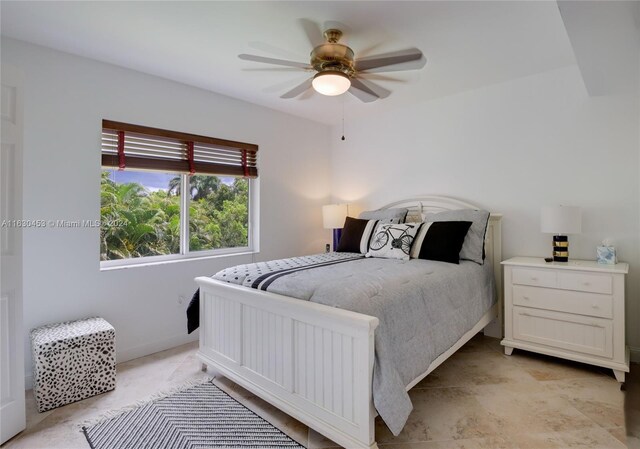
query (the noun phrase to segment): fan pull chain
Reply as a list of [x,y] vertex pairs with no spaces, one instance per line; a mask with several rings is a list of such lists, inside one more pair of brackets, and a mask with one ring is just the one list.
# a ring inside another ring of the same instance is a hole
[[342,135],[341,140],[344,141],[346,140],[344,134],[344,113],[345,109],[344,102],[345,102],[344,97],[344,93],[342,96]]

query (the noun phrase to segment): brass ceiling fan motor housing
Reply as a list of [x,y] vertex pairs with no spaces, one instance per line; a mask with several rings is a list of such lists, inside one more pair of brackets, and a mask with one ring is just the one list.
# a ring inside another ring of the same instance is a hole
[[314,48],[311,53],[311,64],[315,70],[319,72],[330,71],[338,71],[344,73],[351,78],[355,74],[354,59],[354,53],[352,49],[345,45],[337,43],[342,35],[342,31],[335,29],[329,29],[323,33],[327,42]]

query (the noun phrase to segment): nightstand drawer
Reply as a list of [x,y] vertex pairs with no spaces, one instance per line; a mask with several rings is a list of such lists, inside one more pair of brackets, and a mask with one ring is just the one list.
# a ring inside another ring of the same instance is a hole
[[605,318],[613,318],[613,300],[612,296],[592,293],[586,293],[574,291],[525,286],[517,285],[513,285],[513,304],[521,306],[537,308]]
[[608,294],[612,294],[613,290],[613,281],[611,275],[590,273],[583,273],[561,272],[558,275],[558,287],[564,289],[597,293]]
[[556,271],[541,269],[540,270],[536,269],[514,268],[512,271],[512,283],[515,284],[535,286],[556,288],[557,284],[557,275]]
[[512,311],[513,327],[513,339],[540,344],[561,349],[609,358],[613,356],[612,321],[604,319],[569,314],[514,306]]

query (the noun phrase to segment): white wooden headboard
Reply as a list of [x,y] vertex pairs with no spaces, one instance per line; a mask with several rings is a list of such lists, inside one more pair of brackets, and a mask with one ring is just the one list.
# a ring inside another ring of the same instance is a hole
[[[485,334],[499,338],[503,337],[503,296],[502,273],[501,222],[502,214],[491,212],[485,238],[485,250],[486,258],[485,263],[490,263],[493,269],[499,307],[498,321],[485,328]],[[480,207],[468,202],[454,198],[442,196],[425,195],[397,201],[385,205],[379,208],[384,209],[403,207],[409,209],[406,222],[421,222],[425,213],[432,212],[439,212],[449,210],[472,209],[481,209]]]

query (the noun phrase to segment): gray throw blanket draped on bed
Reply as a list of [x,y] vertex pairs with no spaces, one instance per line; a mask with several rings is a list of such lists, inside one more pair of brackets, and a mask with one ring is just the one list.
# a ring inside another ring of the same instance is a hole
[[344,253],[330,253],[317,255],[231,267],[214,275],[215,279],[266,290],[270,292],[353,311],[379,318],[380,324],[375,333],[375,361],[373,379],[373,396],[376,409],[394,435],[399,435],[413,407],[405,387],[426,370],[431,362],[448,349],[465,333],[470,330],[495,302],[495,289],[492,269],[488,263],[481,265],[468,261],[461,261],[460,265],[416,259],[406,261],[377,258],[363,258],[360,254]]

